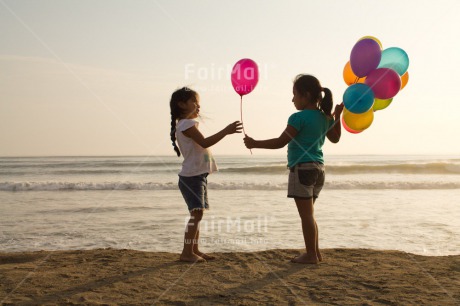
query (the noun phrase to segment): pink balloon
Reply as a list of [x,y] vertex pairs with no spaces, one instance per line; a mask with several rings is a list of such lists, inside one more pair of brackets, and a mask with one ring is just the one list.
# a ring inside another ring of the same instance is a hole
[[369,73],[364,83],[371,87],[372,91],[374,92],[375,98],[382,99],[389,99],[394,97],[399,91],[401,87],[401,80],[399,74],[395,71],[389,68],[378,68]]
[[258,82],[259,77],[259,73],[257,64],[251,59],[246,58],[238,61],[234,66],[232,70],[231,77],[231,81],[234,88],[237,93],[241,96],[245,95],[253,91],[256,86]]
[[362,132],[363,131],[355,130],[354,130],[348,127],[345,122],[343,117],[342,115],[341,121],[342,125],[345,129],[346,130],[351,133],[353,134],[357,134]]

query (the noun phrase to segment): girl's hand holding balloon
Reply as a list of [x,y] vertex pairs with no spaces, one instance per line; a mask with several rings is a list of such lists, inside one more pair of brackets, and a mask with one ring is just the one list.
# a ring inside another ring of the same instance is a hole
[[341,104],[337,104],[335,107],[334,112],[334,119],[337,120],[339,119],[344,107],[344,105],[342,102]]
[[251,149],[255,147],[255,145],[256,141],[252,138],[246,135],[245,134],[244,142],[245,146],[249,149]]
[[242,131],[242,123],[239,121],[235,121],[227,126],[224,130],[227,135],[237,133],[241,133]]

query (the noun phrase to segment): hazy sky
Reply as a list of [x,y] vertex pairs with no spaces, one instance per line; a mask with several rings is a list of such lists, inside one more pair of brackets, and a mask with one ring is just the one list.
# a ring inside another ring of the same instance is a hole
[[[276,138],[285,128],[289,115],[295,111],[292,101],[292,80],[298,73],[309,73],[318,77],[324,86],[332,89],[336,103],[340,103],[346,86],[342,78],[342,70],[356,41],[363,36],[372,35],[380,39],[384,48],[396,46],[405,50],[410,57],[409,83],[395,98],[389,108],[375,113],[373,125],[361,134],[354,135],[344,131],[339,144],[325,144],[325,154],[460,154],[459,122],[460,106],[459,90],[460,52],[460,1],[387,1],[168,1],[0,0],[0,156],[65,155],[174,155],[169,136],[170,128],[169,97],[176,88],[188,85],[200,92],[202,113],[207,118],[199,125],[204,135],[211,135],[240,117],[239,98],[230,84],[230,69],[237,60],[248,57],[257,62],[261,71],[258,88],[244,98],[244,120],[246,132],[254,138]],[[230,136],[213,147],[214,154],[248,154],[240,135]],[[276,151],[253,150],[254,154],[285,154],[286,148]]]

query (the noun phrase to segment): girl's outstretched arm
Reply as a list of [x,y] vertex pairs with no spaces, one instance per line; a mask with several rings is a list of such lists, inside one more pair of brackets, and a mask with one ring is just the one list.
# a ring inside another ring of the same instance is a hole
[[290,142],[292,138],[293,138],[297,135],[297,131],[293,126],[288,125],[281,135],[277,138],[270,139],[266,140],[255,140],[247,136],[243,139],[245,144],[248,149],[256,148],[271,149],[278,149],[283,147]]
[[217,133],[213,135],[206,138],[202,135],[200,131],[194,126],[182,132],[184,135],[191,138],[198,144],[203,148],[207,148],[212,146],[221,140],[226,136],[235,133],[241,133],[242,127],[242,123],[238,121],[235,121]]

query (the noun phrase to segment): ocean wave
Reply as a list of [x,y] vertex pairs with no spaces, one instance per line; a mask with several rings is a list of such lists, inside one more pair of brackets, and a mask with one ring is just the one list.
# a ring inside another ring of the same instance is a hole
[[111,161],[107,162],[103,161],[92,161],[60,162],[11,162],[9,163],[2,160],[0,165],[0,169],[13,169],[24,168],[28,169],[43,168],[52,168],[89,169],[112,168],[150,168],[154,167],[169,168],[176,168],[181,166],[181,162],[155,162],[129,161],[119,161],[121,162]]
[[[128,182],[104,182],[100,183],[92,182],[2,182],[0,185],[0,191],[9,191],[13,192],[26,191],[93,191],[116,190],[178,190],[177,183],[173,182],[161,183],[146,182],[148,183]],[[400,189],[406,190],[419,189],[460,189],[460,182],[444,181],[391,181],[387,182],[379,181],[328,181],[325,186],[326,189],[337,190],[358,190],[362,189],[367,190]],[[287,190],[287,183],[283,183],[259,182],[255,183],[243,182],[225,182],[221,183],[211,182],[208,185],[209,189],[220,190]]]
[[[134,173],[138,174],[153,173],[162,173],[179,172],[181,162],[123,161],[103,161],[86,161],[66,162],[6,163],[3,160],[0,164],[0,175],[23,175],[41,173],[57,175],[94,175],[113,174]],[[368,161],[360,162],[359,161],[338,163],[331,162],[326,164],[326,171],[331,174],[343,175],[352,174],[380,173],[419,174],[439,174],[460,175],[460,163],[458,159],[446,159],[444,160],[416,161],[410,161],[406,162],[400,161],[376,161],[374,164]],[[220,172],[232,174],[285,174],[288,170],[285,162],[267,162],[247,163],[239,162],[235,164],[228,163],[224,162],[218,162]]]
[[257,174],[263,174],[282,173],[288,171],[286,164],[282,165],[266,165],[256,166],[234,167],[226,167],[228,168],[223,167],[219,168],[219,171],[223,173],[235,173],[252,174],[250,173]]
[[147,183],[125,182],[49,182],[4,182],[0,184],[0,191],[66,191],[64,190],[73,191],[71,190],[80,191],[103,190],[172,190],[177,189],[177,183]]
[[[429,163],[412,163],[390,164],[378,164],[376,165],[368,164],[326,165],[326,171],[331,174],[348,174],[371,173],[390,173],[413,174],[460,174],[460,164],[444,162],[433,162]],[[220,171],[226,173],[262,174],[283,173],[287,171],[286,165],[262,165],[260,166],[238,167],[221,168]]]
[[434,162],[432,163],[409,163],[399,164],[377,165],[335,165],[327,166],[327,170],[331,173],[336,174],[345,174],[368,173],[391,173],[414,174],[460,174],[460,164],[456,164],[443,162]]

